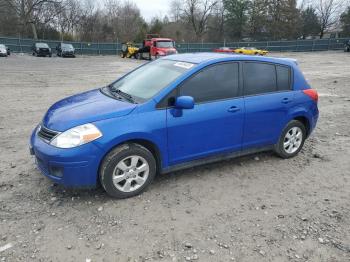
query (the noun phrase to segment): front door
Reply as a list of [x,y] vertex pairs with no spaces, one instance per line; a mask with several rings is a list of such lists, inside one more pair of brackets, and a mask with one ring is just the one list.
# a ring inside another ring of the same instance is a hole
[[193,97],[195,101],[195,105],[193,109],[186,109],[182,110],[182,114],[174,114],[174,108],[168,108],[167,111],[168,153],[170,165],[178,164],[184,162],[220,153],[224,153],[241,150],[244,109],[244,99],[239,97],[239,63],[219,63],[205,68],[179,86],[178,96],[184,95]]

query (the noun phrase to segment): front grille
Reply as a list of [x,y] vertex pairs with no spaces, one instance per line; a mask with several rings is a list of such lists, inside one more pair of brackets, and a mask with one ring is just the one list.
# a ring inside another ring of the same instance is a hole
[[59,134],[59,132],[51,130],[41,125],[39,128],[38,135],[38,136],[44,140],[44,141],[49,142],[57,135]]
[[49,49],[44,49],[42,48],[38,51],[41,53],[49,53]]

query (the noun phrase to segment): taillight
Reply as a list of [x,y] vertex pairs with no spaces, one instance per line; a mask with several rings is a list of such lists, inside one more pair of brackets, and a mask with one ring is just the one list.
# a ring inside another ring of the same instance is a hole
[[316,90],[314,89],[307,89],[303,90],[303,93],[307,95],[313,100],[316,102],[318,102],[318,94]]

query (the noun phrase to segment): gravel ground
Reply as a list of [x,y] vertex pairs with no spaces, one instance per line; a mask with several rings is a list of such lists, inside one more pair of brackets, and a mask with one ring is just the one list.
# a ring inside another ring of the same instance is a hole
[[182,171],[158,177],[146,192],[140,196],[125,200],[115,200],[108,197],[101,189],[80,191],[66,190],[51,183],[38,172],[28,151],[28,141],[31,131],[40,121],[45,111],[54,102],[69,95],[104,85],[123,73],[137,66],[140,62],[133,60],[122,60],[116,57],[80,57],[76,59],[46,58],[37,58],[26,55],[14,55],[0,60],[0,255],[0,261],[209,261],[350,261],[350,55],[342,52],[320,52],[316,53],[280,53],[271,55],[297,58],[309,81],[320,93],[320,119],[316,130],[306,143],[301,153],[293,159],[283,160],[270,153],[259,154]]

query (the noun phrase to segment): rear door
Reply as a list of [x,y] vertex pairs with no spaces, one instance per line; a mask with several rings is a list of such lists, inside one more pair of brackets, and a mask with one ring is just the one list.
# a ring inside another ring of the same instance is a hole
[[192,96],[195,101],[195,105],[193,109],[182,110],[182,116],[175,116],[171,107],[167,111],[168,149],[169,161],[171,165],[196,159],[219,153],[241,150],[244,109],[243,97],[239,97],[239,63],[233,62],[231,63],[222,63],[210,66],[204,69],[184,82],[178,89],[178,96]]
[[242,62],[244,87],[243,87],[245,107],[245,117],[243,141],[243,149],[248,148],[270,145],[276,143],[285,124],[289,109],[293,104],[294,94],[291,89],[292,83],[292,72],[290,67],[278,64],[264,63],[263,62]]

